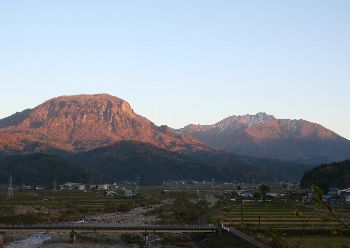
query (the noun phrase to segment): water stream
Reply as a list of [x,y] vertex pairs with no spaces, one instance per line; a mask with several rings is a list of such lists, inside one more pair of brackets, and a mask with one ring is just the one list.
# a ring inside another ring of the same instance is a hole
[[42,233],[38,233],[31,235],[24,239],[16,241],[14,241],[5,245],[4,248],[24,248],[22,247],[29,248],[36,248],[43,244],[46,240],[47,241],[51,239],[51,237],[48,233],[44,232],[40,232]]

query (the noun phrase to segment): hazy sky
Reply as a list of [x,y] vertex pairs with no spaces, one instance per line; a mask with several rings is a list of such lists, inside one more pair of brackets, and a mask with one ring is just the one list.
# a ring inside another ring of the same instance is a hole
[[46,1],[22,0],[0,1],[0,118],[36,105],[54,96],[87,93],[109,93],[127,100],[137,112],[158,124],[164,124],[178,128],[190,123],[210,124],[230,115],[265,112],[280,118],[306,119],[323,125],[350,139],[350,0],[292,0],[260,1],[178,0],[140,1],[68,0]]

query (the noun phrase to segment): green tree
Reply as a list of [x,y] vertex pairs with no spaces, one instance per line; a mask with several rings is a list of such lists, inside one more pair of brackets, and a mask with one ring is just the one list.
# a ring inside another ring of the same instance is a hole
[[262,198],[265,203],[266,200],[266,193],[270,191],[270,187],[267,185],[263,184],[259,186],[259,188]]
[[253,197],[256,201],[260,199],[261,199],[261,193],[256,191],[256,192],[253,193]]

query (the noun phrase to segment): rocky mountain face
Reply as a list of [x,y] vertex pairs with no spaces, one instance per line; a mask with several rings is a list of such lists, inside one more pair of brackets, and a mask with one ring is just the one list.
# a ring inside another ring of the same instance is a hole
[[32,109],[28,109],[21,112],[0,120],[0,150],[8,152],[53,152],[64,151],[69,152],[84,151],[113,144],[118,141],[123,140],[131,140],[145,142],[174,151],[193,150],[211,150],[191,135],[177,133],[167,126],[157,126],[147,119],[135,113],[128,103],[123,100],[113,96],[105,94],[93,95],[62,96],[52,99]]
[[207,145],[221,149],[226,151],[249,156],[263,157],[277,159],[296,161],[307,163],[317,163],[341,160],[350,158],[350,141],[342,137],[320,125],[303,120],[276,119],[274,116],[263,113],[259,113],[255,115],[233,116],[227,118],[213,125],[189,125],[177,131],[192,135],[200,140]]

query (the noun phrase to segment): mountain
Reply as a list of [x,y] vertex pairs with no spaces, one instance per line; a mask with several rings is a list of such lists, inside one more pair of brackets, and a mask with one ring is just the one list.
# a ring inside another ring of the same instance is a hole
[[171,180],[205,180],[209,181],[213,178],[218,181],[255,182],[277,181],[286,180],[288,181],[300,179],[307,166],[267,159],[259,159],[241,156],[238,156],[221,151],[203,151],[190,154],[182,154],[175,152],[150,144],[134,141],[121,141],[111,146],[103,147],[73,155],[69,158],[74,162],[100,173],[105,181],[112,182],[122,180],[134,180],[137,174],[142,177],[142,184],[158,184],[164,181]]
[[27,184],[31,185],[35,184],[46,185],[52,185],[53,182],[62,183],[69,181],[78,182],[91,182],[99,180],[99,174],[91,171],[71,161],[54,155],[40,154],[28,154],[24,155],[13,155],[0,157],[0,184],[7,184],[9,176],[13,175],[14,184],[18,185],[21,184]]
[[119,98],[106,94],[91,95],[62,96],[47,101],[33,109],[28,109],[8,117],[0,120],[0,150],[10,153],[37,152],[45,152],[56,153],[85,151],[103,146],[111,145],[120,140],[131,140],[145,142],[174,151],[181,151],[212,150],[190,135],[176,133],[174,130],[166,126],[157,126],[147,119],[135,113],[127,102]]
[[305,173],[301,181],[301,187],[309,187],[313,185],[318,186],[322,188],[335,187],[339,187],[346,188],[350,187],[350,160],[349,160],[339,162],[330,164],[324,164],[316,167],[310,171],[306,172]]
[[214,177],[215,181],[259,183],[270,181],[295,181],[300,179],[305,169],[305,165],[301,165],[266,159],[258,159],[241,156],[237,156],[221,151],[210,152],[204,151],[188,155],[175,152],[151,144],[134,141],[120,141],[112,145],[98,148],[84,152],[65,154],[65,157],[40,153],[5,155],[0,156],[0,184],[7,184],[8,177],[12,174],[14,184],[45,185],[50,185],[54,182],[63,183],[68,181],[85,183],[100,182],[133,181],[138,174],[141,178],[141,184],[146,185],[155,185],[170,180],[201,180],[211,181]]
[[[17,168],[17,162],[23,160],[32,153],[43,153],[56,155],[54,160],[56,165],[61,164],[66,173],[64,177],[68,180],[73,179],[69,167],[75,165],[82,167],[104,181],[109,181],[133,179],[139,173],[144,179],[144,184],[158,184],[165,180],[189,179],[206,180],[213,178],[220,181],[259,182],[288,180],[299,180],[305,170],[311,167],[297,163],[284,162],[280,160],[257,158],[233,154],[207,146],[192,135],[174,130],[166,126],[157,126],[149,120],[135,113],[127,102],[119,98],[105,94],[91,95],[61,96],[47,101],[32,109],[28,109],[0,120],[0,159],[19,158],[13,164],[13,168]],[[37,172],[38,167],[32,168],[36,163],[32,158],[27,158],[34,164],[26,163],[32,174],[27,175],[38,175],[47,177],[50,182],[54,175],[43,175]],[[258,124],[268,116],[263,115],[253,119],[250,122]],[[3,179],[7,177],[12,167],[6,164]],[[196,129],[210,130],[211,126],[205,127],[197,126]],[[236,121],[237,126],[244,126],[243,121]],[[50,160],[42,159],[47,162],[50,169]],[[27,182],[24,177],[20,181]],[[35,180],[41,181],[39,177]]]
[[197,138],[207,145],[230,152],[250,156],[302,162],[304,163],[317,164],[324,162],[338,161],[350,158],[350,141],[342,137],[318,124],[302,120],[276,119],[274,116],[263,113],[259,113],[255,115],[233,116],[227,118],[213,125],[189,125],[177,131],[181,133],[189,134]]

